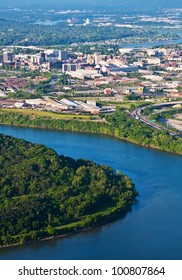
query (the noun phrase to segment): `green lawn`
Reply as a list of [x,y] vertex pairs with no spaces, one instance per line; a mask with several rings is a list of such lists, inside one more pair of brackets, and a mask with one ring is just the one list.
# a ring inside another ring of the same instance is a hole
[[11,108],[6,109],[2,108],[4,109],[0,109],[0,112],[8,112],[17,113],[25,115],[29,115],[33,117],[34,116],[46,117],[54,119],[73,120],[81,120],[85,121],[94,120],[100,120],[100,118],[99,116],[83,115],[65,114],[51,112],[45,111],[41,111],[29,109],[19,109]]

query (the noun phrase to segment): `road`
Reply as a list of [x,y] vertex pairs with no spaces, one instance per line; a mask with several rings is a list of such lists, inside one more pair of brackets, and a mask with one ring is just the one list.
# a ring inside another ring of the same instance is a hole
[[[143,109],[148,107],[150,106],[145,106],[138,108],[131,112],[127,111],[127,112],[131,117],[135,118],[135,119],[145,123],[151,127],[152,127],[159,130],[163,130],[167,131],[170,135],[182,137],[182,135],[181,133],[177,133],[168,128],[153,122],[150,122],[147,117],[142,115],[141,113]],[[163,103],[152,105],[155,107],[166,106],[171,105],[182,104],[182,101],[177,101],[179,102],[173,102]]]

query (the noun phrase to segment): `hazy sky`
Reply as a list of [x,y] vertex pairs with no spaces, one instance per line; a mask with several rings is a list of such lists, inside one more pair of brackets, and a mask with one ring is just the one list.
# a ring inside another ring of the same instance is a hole
[[107,9],[112,8],[118,7],[122,8],[136,8],[134,7],[141,8],[161,8],[173,8],[171,7],[178,8],[182,7],[182,0],[151,0],[153,1],[147,0],[0,0],[0,7],[8,7],[8,6],[13,8],[16,7],[32,7],[30,8],[38,7],[67,9],[84,8],[88,8],[93,9],[98,7],[99,9],[107,7]]

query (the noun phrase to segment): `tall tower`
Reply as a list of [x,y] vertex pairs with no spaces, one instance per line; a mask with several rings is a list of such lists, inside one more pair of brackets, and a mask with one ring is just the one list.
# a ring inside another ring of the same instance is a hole
[[13,62],[13,56],[12,52],[9,52],[7,51],[3,53],[3,61],[4,63],[9,62]]
[[46,55],[43,51],[41,54],[40,52],[41,62],[42,63],[44,63],[46,60]]
[[67,61],[68,57],[68,52],[66,51],[59,51],[59,60],[63,61]]

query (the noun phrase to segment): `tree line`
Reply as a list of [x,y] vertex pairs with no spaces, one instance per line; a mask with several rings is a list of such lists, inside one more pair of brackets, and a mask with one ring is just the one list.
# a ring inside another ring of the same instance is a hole
[[59,120],[48,117],[36,116],[33,119],[31,115],[26,115],[19,113],[10,112],[6,111],[0,112],[0,124],[16,125],[34,127],[48,128],[53,129],[64,130],[90,132],[100,133],[109,135],[113,136],[129,141],[134,142],[140,145],[148,147],[160,149],[160,150],[182,154],[182,139],[179,137],[170,135],[167,131],[161,131],[154,128],[150,127],[146,124],[132,118],[122,109],[118,108],[116,113],[111,115],[103,115],[107,121],[102,123],[96,122],[87,121],[71,120]]

